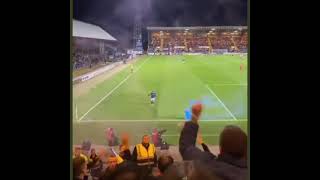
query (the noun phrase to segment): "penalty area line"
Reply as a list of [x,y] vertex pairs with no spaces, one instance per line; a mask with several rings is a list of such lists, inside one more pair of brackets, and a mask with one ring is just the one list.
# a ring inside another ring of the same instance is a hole
[[207,84],[206,87],[209,91],[210,91],[212,95],[214,95],[217,99],[223,106],[232,117],[234,120],[238,120],[237,119],[226,106],[220,99],[213,91]]
[[213,84],[213,86],[247,86],[247,84]]
[[85,113],[78,119],[78,123],[79,122],[90,112],[96,107],[103,101],[108,97],[116,90],[125,82],[135,73],[139,71],[142,66],[143,66],[145,62],[149,60],[152,57],[148,57],[137,69],[137,70],[130,74],[115,87],[108,93],[103,97],[94,105]]

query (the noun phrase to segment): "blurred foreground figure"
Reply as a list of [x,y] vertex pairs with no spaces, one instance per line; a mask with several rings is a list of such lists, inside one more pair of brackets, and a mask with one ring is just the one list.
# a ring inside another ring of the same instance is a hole
[[91,149],[90,157],[89,157],[91,162],[88,165],[89,170],[90,168],[90,173],[92,177],[93,180],[98,180],[101,175],[103,168],[103,163],[99,156],[96,153],[95,149]]
[[130,146],[129,143],[129,135],[125,133],[126,134],[122,134],[121,139],[121,143],[119,147],[120,152],[119,154],[121,157],[122,158],[125,160],[131,160],[132,158],[131,153],[129,147]]
[[181,133],[179,141],[179,149],[180,153],[184,160],[195,160],[196,165],[198,163],[204,166],[211,172],[215,175],[224,180],[246,180],[248,177],[248,173],[246,157],[247,149],[247,136],[242,130],[242,129],[236,126],[226,126],[220,135],[220,139],[219,143],[220,147],[220,152],[218,156],[215,155],[208,151],[202,151],[195,146],[199,127],[198,121],[200,117],[202,110],[202,104],[195,104],[192,108],[192,119],[190,122],[186,122]]
[[88,175],[87,163],[86,163],[85,159],[79,156],[75,156],[77,157],[73,158],[73,180],[84,180]]
[[143,180],[143,178],[141,178],[140,172],[136,164],[135,164],[131,162],[125,162],[118,165],[117,166],[108,176],[104,176],[99,179],[102,180]]
[[159,147],[160,145],[159,136],[160,136],[158,131],[157,128],[154,128],[152,132],[152,140],[155,146],[155,147]]
[[[164,140],[162,136],[167,130],[165,129],[158,131],[157,127],[156,129],[155,127],[152,132],[152,140],[156,148],[157,147],[162,147],[167,144]],[[165,147],[164,149],[166,149]]]
[[116,137],[115,130],[112,128],[107,128],[105,132],[106,133],[106,137],[108,144],[108,146],[116,146],[120,143],[118,143],[118,138]]

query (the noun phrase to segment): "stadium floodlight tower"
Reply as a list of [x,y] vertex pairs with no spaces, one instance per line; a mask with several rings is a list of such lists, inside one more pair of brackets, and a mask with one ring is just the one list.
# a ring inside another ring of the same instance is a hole
[[139,16],[135,16],[134,24],[133,35],[133,50],[135,54],[141,54],[143,53],[142,40],[142,28],[141,17]]

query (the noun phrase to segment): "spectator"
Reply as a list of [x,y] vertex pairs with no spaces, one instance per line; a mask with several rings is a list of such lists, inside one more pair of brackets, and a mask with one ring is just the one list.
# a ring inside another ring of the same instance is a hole
[[160,135],[157,129],[158,128],[154,128],[152,134],[152,140],[155,146],[156,147],[160,147],[160,143],[159,138],[160,140]]
[[104,163],[107,163],[108,159],[108,158],[110,155],[110,153],[104,148],[103,148],[99,149],[99,151],[98,156],[100,160]]
[[203,164],[197,163],[196,164],[196,165],[188,175],[187,178],[189,180],[221,180],[221,178],[217,177],[217,175],[211,171],[208,167],[209,166],[203,166]]
[[168,168],[174,163],[174,159],[170,156],[161,156],[158,161],[158,168],[160,172],[159,176],[163,176],[163,175]]
[[85,140],[85,142],[84,140],[81,147],[82,151],[89,152],[91,148],[91,142],[89,140]]
[[75,156],[77,157],[73,158],[73,179],[76,180],[84,180],[87,175],[88,177],[88,172],[87,165],[85,159],[79,156]]
[[179,142],[179,149],[180,153],[184,160],[197,160],[202,163],[209,167],[209,169],[219,177],[224,180],[243,180],[247,179],[248,172],[247,167],[246,156],[247,148],[247,136],[239,127],[235,126],[226,126],[220,135],[220,153],[217,157],[209,152],[204,152],[199,149],[195,146],[196,139],[199,127],[198,122],[202,109],[202,104],[195,104],[192,108],[192,122],[186,122],[181,134]]
[[[169,48],[169,51],[175,54],[179,54],[183,51],[173,47],[178,46],[183,46],[187,49],[192,52],[203,53],[208,53],[207,49],[200,48],[200,46],[210,46],[214,49],[227,49],[232,50],[231,46],[240,46],[237,48],[245,49],[247,46],[247,32],[236,35],[231,34],[226,31],[219,32],[215,32],[215,34],[208,35],[207,32],[202,32],[198,30],[193,30],[192,34],[187,35],[183,33],[179,33],[179,29],[177,32],[167,34],[166,38],[161,38],[158,32],[152,32],[152,40],[151,45],[154,52],[157,49],[155,48],[163,46],[163,50],[160,51],[165,51],[166,48]],[[161,39],[163,39],[163,43],[161,46]]]
[[103,165],[102,161],[98,156],[95,151],[95,149],[91,149],[91,153],[90,158],[91,162],[89,163],[88,168],[90,169],[90,173],[92,177],[93,180],[99,179],[99,178],[101,175],[103,167]]
[[110,156],[107,161],[107,167],[102,176],[100,177],[105,180],[111,179],[112,174],[114,173],[118,166],[117,159],[115,156]]
[[91,149],[91,153],[90,153],[88,165],[88,169],[92,169],[91,168],[95,162],[95,160],[96,162],[98,158],[99,159],[95,152],[95,149]]
[[119,154],[122,159],[127,160],[131,160],[132,158],[131,153],[129,147],[129,136],[127,134],[123,134],[121,138],[121,145],[119,146],[120,152]]
[[[75,155],[73,156],[74,160],[76,158],[81,158],[85,160],[86,164],[86,166],[88,165],[90,161],[88,157],[86,155],[86,151],[83,151],[80,147],[76,147],[75,150]],[[87,180],[88,178],[87,173],[84,177],[84,180]]]
[[221,156],[231,156],[236,159],[245,160],[247,152],[247,136],[242,130],[242,129],[237,126],[231,125],[227,125],[224,129],[220,135],[220,144],[219,142],[220,148],[220,158],[224,158]]
[[86,162],[87,164],[89,162],[88,157],[87,159],[87,155],[86,157],[82,152],[82,149],[79,147],[75,147],[75,153],[73,157],[74,158],[79,157],[83,158]]
[[141,172],[143,176],[148,175],[151,173],[152,167],[156,166],[157,162],[156,150],[154,144],[150,143],[150,138],[148,135],[144,135],[142,139],[142,143],[141,144],[137,144],[134,149],[133,152],[132,160],[137,163],[137,164],[140,168]]
[[91,150],[90,159],[93,161],[97,159],[98,157],[96,153],[94,148],[92,149]]
[[109,169],[114,170],[117,166],[118,162],[117,164],[117,158],[114,156],[110,156],[108,159],[108,164],[107,164]]
[[96,161],[94,161],[90,169],[90,175],[91,175],[93,180],[98,180],[101,176],[103,172],[103,162],[99,159]]
[[174,163],[172,158],[172,162],[169,157],[168,159],[167,159],[167,156],[165,159],[161,160],[160,159],[158,160],[163,162],[158,163],[159,169],[162,169],[164,166],[164,170],[163,168],[161,175],[158,176],[157,179],[166,180],[168,179],[173,180],[182,180],[188,178],[187,176],[189,169],[187,166],[191,162],[187,162],[181,161],[183,162]]
[[109,146],[114,146],[118,145],[118,138],[116,136],[115,132],[113,128],[107,128],[106,132],[106,136],[108,143]]
[[125,162],[121,164],[117,166],[117,167],[108,177],[104,176],[101,178],[99,179],[102,180],[144,180],[142,179],[137,166],[135,163],[129,162]]
[[75,147],[74,152],[73,158],[80,157],[81,155],[81,148],[79,147]]
[[153,166],[157,164],[156,150],[154,144],[150,143],[150,138],[148,135],[144,135],[142,139],[142,143],[136,145],[133,151],[133,161],[135,161],[136,162],[138,166]]

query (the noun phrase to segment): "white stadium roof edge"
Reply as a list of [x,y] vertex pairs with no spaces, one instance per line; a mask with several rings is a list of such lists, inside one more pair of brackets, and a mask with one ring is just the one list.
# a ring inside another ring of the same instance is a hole
[[118,41],[108,33],[98,26],[76,20],[73,20],[73,37],[81,37],[86,38],[99,39],[113,41]]

